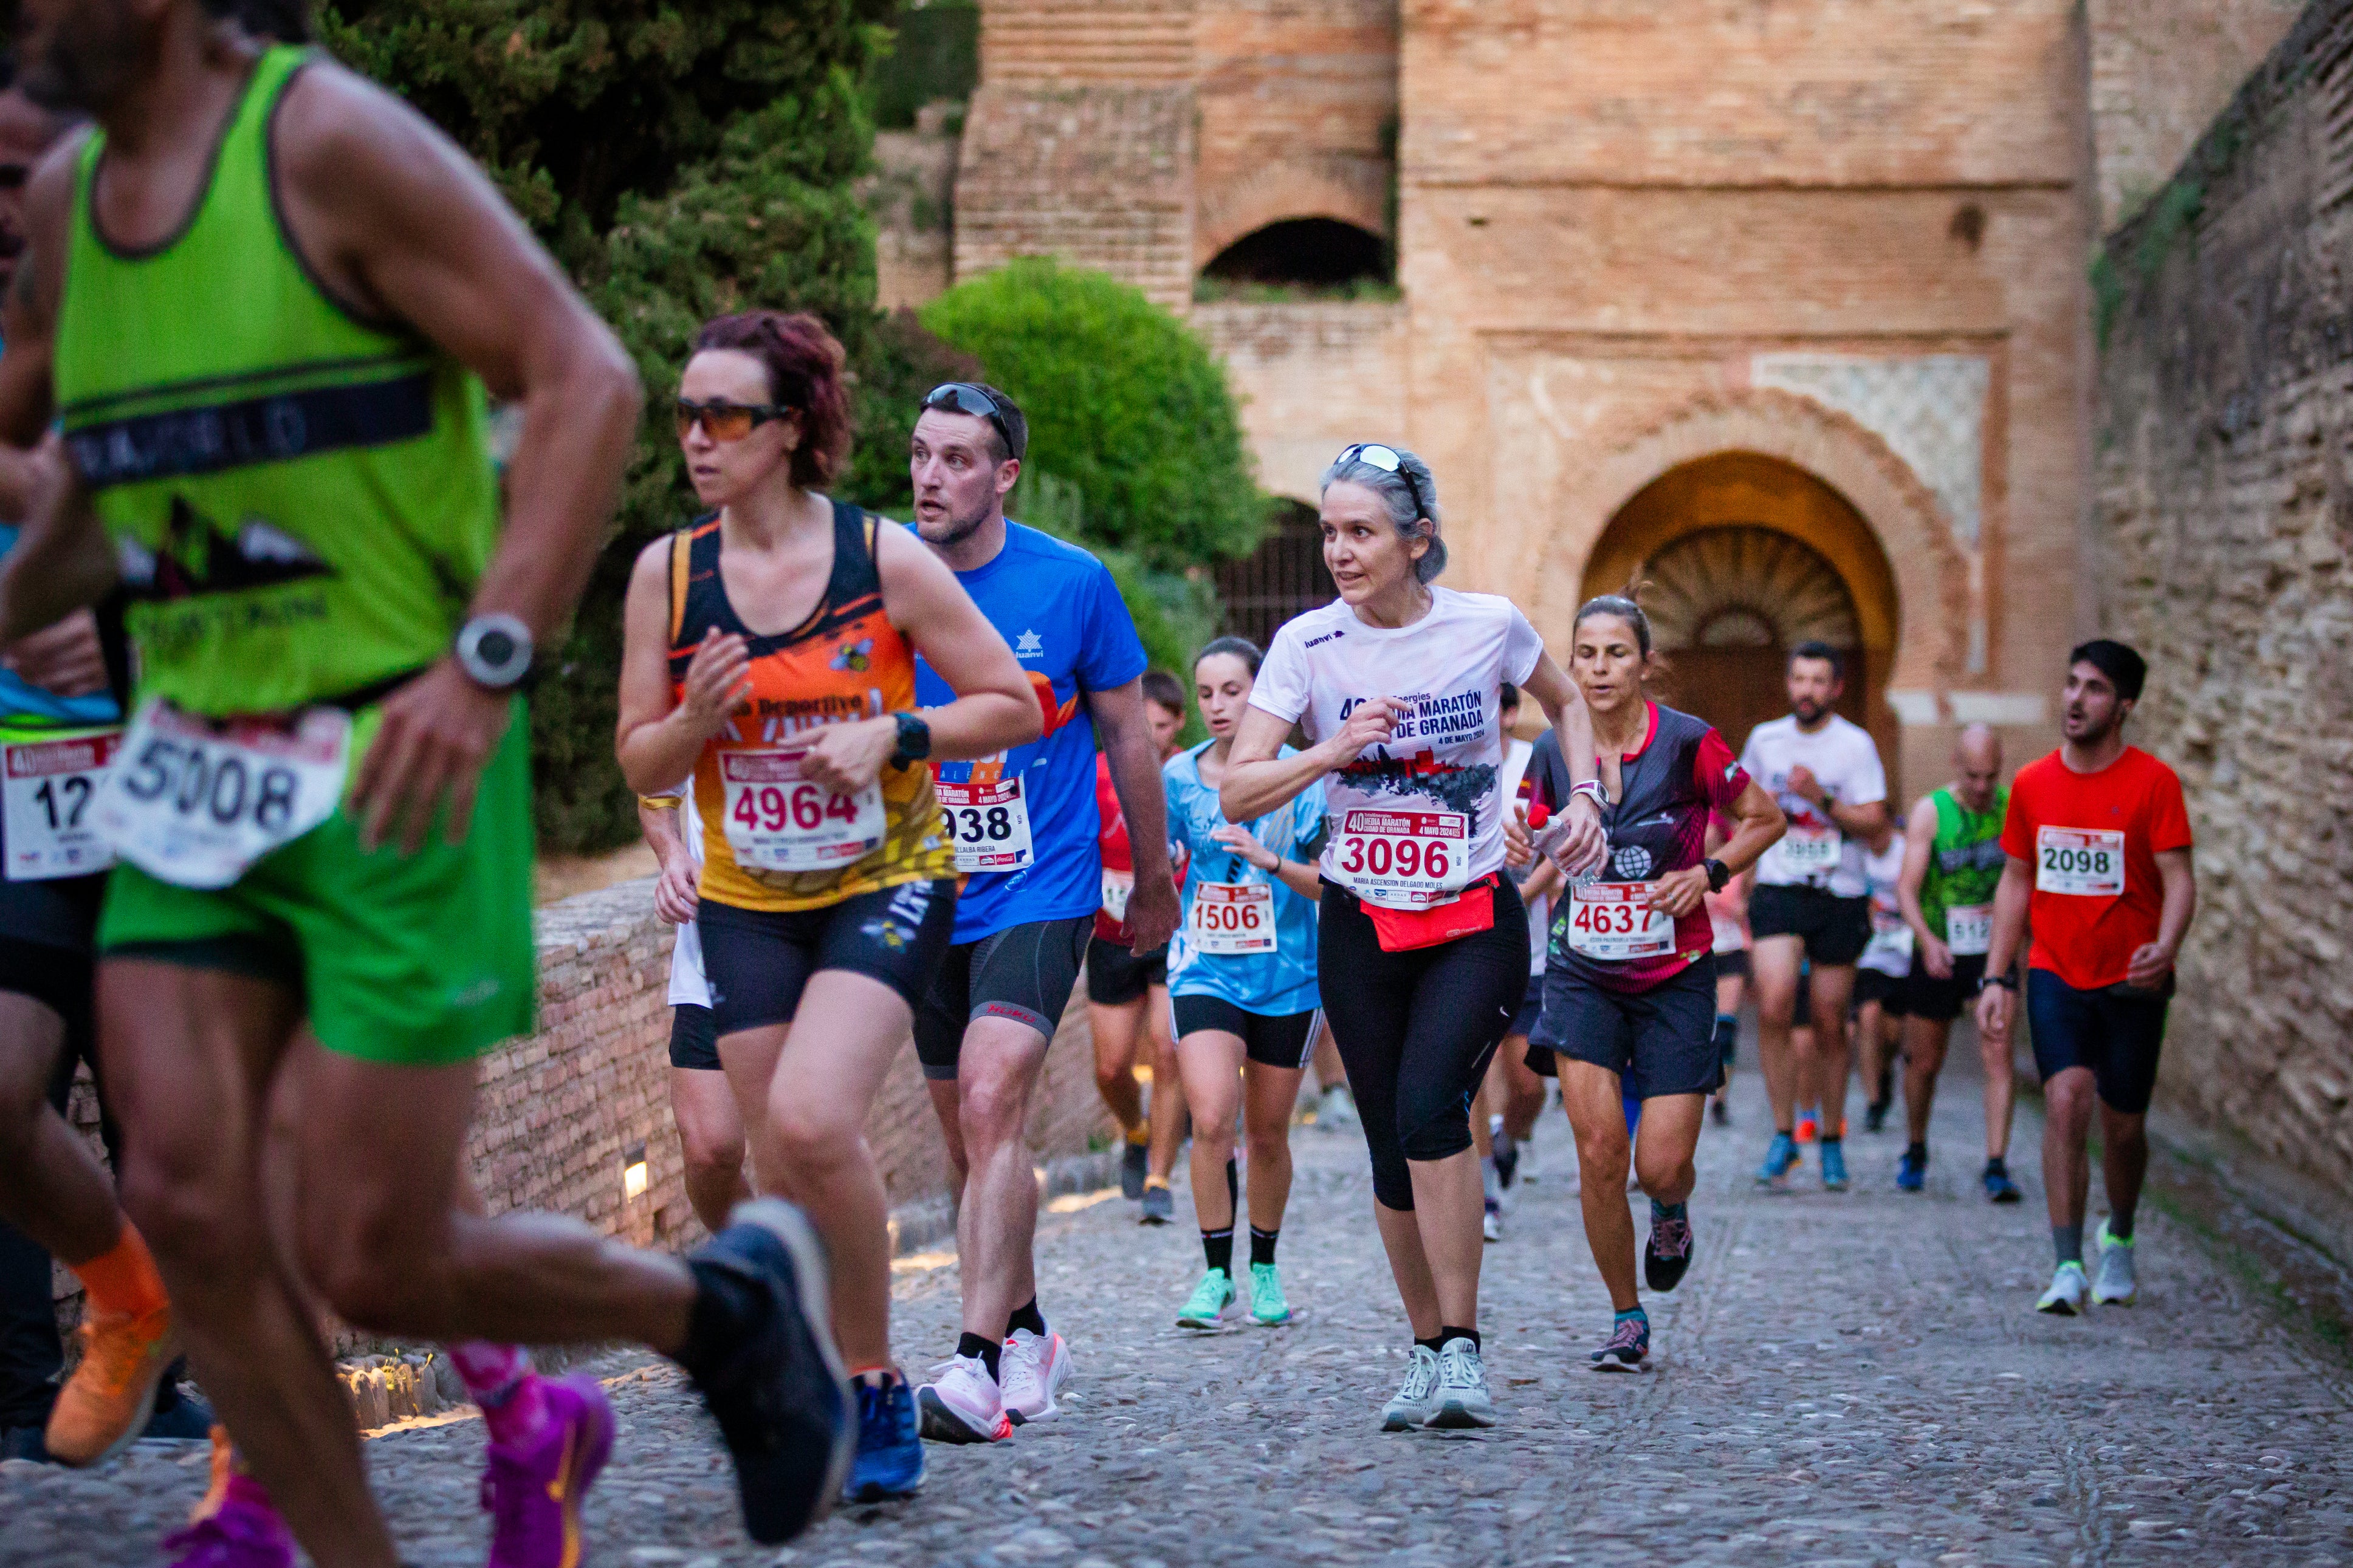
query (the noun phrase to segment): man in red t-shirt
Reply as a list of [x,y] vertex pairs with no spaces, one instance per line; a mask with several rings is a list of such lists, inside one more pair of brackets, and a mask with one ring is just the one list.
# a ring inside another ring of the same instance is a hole
[[[1992,936],[1977,1014],[1981,1030],[2006,1033],[2017,1003],[2011,964],[2031,927],[2026,1005],[2047,1106],[2042,1165],[2058,1268],[2037,1310],[2073,1316],[2086,1302],[2128,1304],[2136,1293],[2132,1226],[2148,1157],[2145,1128],[2179,952],[2195,910],[2191,837],[2179,781],[2171,768],[2123,741],[2122,726],[2143,690],[2147,663],[2128,646],[2101,638],[2073,649],[2063,695],[2063,748],[2021,770],[2013,784],[2002,838],[2007,862],[1996,896]],[[2112,1213],[2100,1228],[2097,1280],[2087,1281],[2081,1256],[2088,1185],[2087,1135],[2096,1100],[2103,1134],[2103,1171]]]

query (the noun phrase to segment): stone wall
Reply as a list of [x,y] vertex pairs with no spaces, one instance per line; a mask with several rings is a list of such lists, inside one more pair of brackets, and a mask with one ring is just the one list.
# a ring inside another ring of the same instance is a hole
[[2100,229],[2104,233],[2130,216],[2169,177],[2206,126],[2305,8],[2299,0],[2088,0],[2092,37],[2090,110],[2096,162]]
[[2094,524],[2105,624],[2148,655],[2153,673],[2133,738],[2182,772],[2198,842],[2201,908],[2187,947],[2161,1088],[2182,1109],[2243,1131],[2261,1150],[2344,1192],[2353,1192],[2353,984],[2344,934],[2353,928],[2353,477],[2346,455],[2353,436],[2353,291],[2341,265],[2353,245],[2353,155],[2342,110],[2353,84],[2353,0],[2317,0],[2194,150],[2182,174],[2105,245],[2104,341],[2097,393]]

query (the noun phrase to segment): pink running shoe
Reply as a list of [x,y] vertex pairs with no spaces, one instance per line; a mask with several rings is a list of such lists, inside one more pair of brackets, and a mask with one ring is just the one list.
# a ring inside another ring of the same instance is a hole
[[169,1568],[294,1568],[296,1561],[294,1540],[268,1501],[266,1490],[245,1476],[229,1476],[216,1506],[187,1527],[166,1537],[160,1545]]
[[487,1568],[577,1568],[584,1557],[582,1507],[587,1490],[610,1457],[615,1424],[607,1399],[596,1379],[583,1375],[546,1383],[542,1389],[553,1419],[533,1449],[520,1452],[491,1443],[480,1491],[481,1506],[493,1515],[493,1535]]

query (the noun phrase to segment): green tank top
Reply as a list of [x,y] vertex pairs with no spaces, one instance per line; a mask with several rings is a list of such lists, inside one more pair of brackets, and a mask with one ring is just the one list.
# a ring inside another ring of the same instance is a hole
[[278,216],[268,138],[277,105],[311,53],[279,47],[263,54],[220,142],[207,184],[183,229],[157,247],[127,252],[99,233],[91,200],[105,139],[93,135],[79,162],[55,352],[56,387],[66,446],[121,560],[141,697],[157,693],[195,714],[262,713],[365,696],[445,654],[498,539],[501,509],[480,382],[406,327],[362,320],[329,296],[307,269]]
[[1937,827],[1919,895],[1923,920],[1933,931],[1947,935],[1946,910],[1990,904],[2007,861],[2000,838],[2006,815],[2008,791],[1998,788],[1989,812],[1970,812],[1960,805],[1948,788],[1939,788],[1930,796],[1937,813]]

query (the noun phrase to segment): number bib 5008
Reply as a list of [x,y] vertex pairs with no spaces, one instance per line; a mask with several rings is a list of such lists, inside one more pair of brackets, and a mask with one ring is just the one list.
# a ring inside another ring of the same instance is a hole
[[1778,875],[1805,878],[1824,875],[1838,869],[1843,854],[1843,836],[1835,828],[1802,827],[1793,826],[1767,852],[1768,869]]
[[2038,830],[2036,889],[2057,895],[2107,898],[2121,897],[2126,889],[2125,834],[2115,830],[2080,830],[2044,826]]
[[1346,811],[1332,847],[1332,864],[1340,880],[1363,900],[1391,909],[1419,910],[1444,901],[1467,884],[1468,819],[1466,814],[1438,811],[1393,811],[1358,808]]
[[1675,922],[1672,917],[1648,905],[1656,885],[1645,882],[1593,882],[1575,887],[1568,923],[1569,946],[1577,952],[1601,962],[1620,962],[1668,955],[1674,951]]
[[332,707],[307,709],[289,719],[209,720],[184,713],[155,698],[134,717],[92,805],[93,823],[119,857],[164,881],[188,888],[216,889],[233,884],[257,859],[317,827],[333,814],[340,801],[348,768],[352,718]]
[[0,746],[0,804],[5,804],[5,879],[26,881],[91,874],[112,865],[114,857],[98,832],[89,809],[121,740],[119,729],[111,727],[7,736]]
[[1014,871],[1030,867],[1034,858],[1030,823],[1021,778],[1017,776],[986,784],[935,781],[934,787],[942,807],[944,831],[952,841],[957,871],[963,874]]
[[1947,909],[1946,913],[1947,945],[1954,956],[1981,956],[1989,952],[1993,917],[1992,905],[1976,905]]
[[1205,882],[1195,885],[1188,940],[1203,954],[1235,955],[1276,952],[1277,942],[1271,885],[1264,883],[1230,883]]
[[797,873],[824,871],[853,864],[880,846],[887,832],[887,820],[879,782],[851,795],[841,795],[803,776],[803,761],[814,742],[795,746],[723,751],[718,758],[724,795],[725,838],[738,863],[751,868]]

